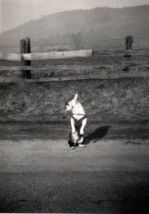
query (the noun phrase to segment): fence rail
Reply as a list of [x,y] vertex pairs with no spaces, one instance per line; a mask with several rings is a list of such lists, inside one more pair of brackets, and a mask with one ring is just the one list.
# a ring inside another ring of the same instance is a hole
[[21,54],[7,53],[0,53],[0,60],[4,60],[17,61],[21,62]]
[[137,63],[139,62],[134,63],[128,62],[124,62],[120,65],[117,64],[113,65],[107,65],[103,64],[91,65],[51,65],[39,67],[25,66],[0,66],[0,71],[13,71],[30,70],[34,71],[53,70],[63,70],[80,71],[84,70],[88,71],[90,70],[92,71],[103,70],[107,70],[109,69],[114,70],[120,68],[128,67],[139,68],[149,68],[149,64],[147,62]]
[[0,66],[0,71],[12,71],[16,70],[14,71],[27,70],[33,70],[31,71],[35,70],[37,71],[44,70],[70,70],[74,71],[73,70],[77,71],[86,70],[90,70],[107,69],[115,69],[113,68],[117,66],[109,65],[103,65],[105,64],[101,65],[97,64],[98,65],[51,65],[39,67],[25,66]]
[[19,63],[22,59],[23,57],[23,60],[39,60],[54,59],[79,57],[89,57],[93,56],[93,53],[96,56],[124,56],[131,55],[136,56],[145,55],[149,55],[149,50],[128,50],[130,51],[122,50],[121,50],[101,51],[97,51],[93,52],[92,50],[79,50],[77,51],[71,51],[53,52],[35,53],[31,53],[27,54],[27,53],[22,54],[6,53],[0,53],[0,60],[6,60],[15,61],[19,61]]
[[103,52],[99,51],[95,51],[95,55],[96,55],[100,56],[98,55],[105,56],[103,55],[118,56],[123,56],[127,55],[125,56],[130,55],[136,56],[145,55],[149,55],[149,49],[143,50],[138,49],[130,50],[124,50],[118,49],[120,50],[116,50],[102,51]]
[[39,83],[44,82],[42,83],[49,82],[58,82],[71,81],[75,81],[92,80],[96,80],[117,79],[121,79],[138,78],[149,78],[149,72],[140,72],[135,71],[131,72],[123,72],[117,73],[113,72],[109,73],[103,73],[99,74],[87,75],[69,76],[65,77],[52,77],[36,79],[21,79],[18,77],[0,77],[0,83],[10,83],[14,82],[18,83],[23,82],[35,83]]
[[19,61],[21,62],[22,59],[26,61],[29,60],[38,60],[55,59],[66,58],[83,57],[91,57],[93,55],[93,51],[91,50],[80,50],[76,51],[71,51],[57,52],[53,52],[37,53],[31,53],[25,54],[27,53],[21,54],[5,53],[0,53],[0,59],[2,60]]

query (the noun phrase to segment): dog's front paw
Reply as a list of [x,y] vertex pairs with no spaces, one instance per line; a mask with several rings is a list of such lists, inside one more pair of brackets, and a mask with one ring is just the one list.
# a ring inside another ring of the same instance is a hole
[[80,129],[80,135],[84,135],[84,130]]

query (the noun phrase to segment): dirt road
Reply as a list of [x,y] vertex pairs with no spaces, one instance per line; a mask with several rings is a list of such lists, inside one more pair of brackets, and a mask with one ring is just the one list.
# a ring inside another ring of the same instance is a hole
[[69,124],[37,124],[19,123],[3,124],[0,125],[1,130],[0,139],[0,212],[15,213],[22,212],[75,213],[112,213],[149,214],[149,160],[149,125],[141,124],[114,124],[99,124],[91,124],[86,130],[86,135],[90,137],[89,132],[93,132],[98,126],[100,131],[99,139],[95,144],[91,139],[87,139],[87,148],[77,148],[74,150],[70,150],[67,144],[67,139],[69,132]]

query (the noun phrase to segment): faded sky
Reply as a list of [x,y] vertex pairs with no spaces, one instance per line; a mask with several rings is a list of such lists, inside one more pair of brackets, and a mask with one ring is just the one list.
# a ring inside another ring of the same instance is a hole
[[89,9],[97,7],[116,7],[133,6],[140,5],[149,4],[149,0],[0,0],[0,8],[1,12],[0,23],[0,28],[1,26],[0,32],[5,31],[33,19],[40,18],[41,16],[55,13],[63,11],[66,11],[80,9]]

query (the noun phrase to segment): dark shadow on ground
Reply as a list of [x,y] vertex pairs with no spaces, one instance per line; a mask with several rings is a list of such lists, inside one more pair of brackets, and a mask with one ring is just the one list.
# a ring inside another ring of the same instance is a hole
[[99,127],[93,131],[93,132],[88,134],[85,138],[85,145],[89,144],[92,140],[94,144],[95,143],[106,135],[107,135],[108,131],[112,126],[108,125],[107,126]]

